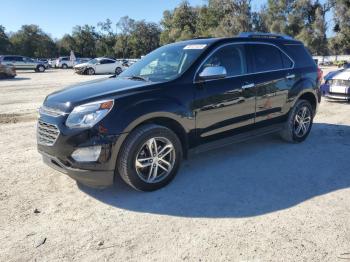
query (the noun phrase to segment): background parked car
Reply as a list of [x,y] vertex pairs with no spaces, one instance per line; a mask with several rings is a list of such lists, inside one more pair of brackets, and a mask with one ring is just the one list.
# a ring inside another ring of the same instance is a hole
[[0,62],[1,64],[10,65],[14,66],[17,70],[20,69],[32,69],[36,71],[37,72],[44,72],[46,68],[44,63],[38,60],[35,60],[31,58],[22,56],[10,55],[3,55],[5,56],[0,56]]
[[124,69],[125,68],[122,63],[113,59],[107,58],[101,57],[103,58],[96,58],[84,63],[74,66],[74,69],[76,73],[81,74],[86,74],[90,75],[99,74],[115,74],[119,75]]
[[68,68],[73,68],[74,64],[74,61],[69,59],[71,58],[68,56],[64,57],[59,57],[56,61],[56,67],[59,68],[67,69]]
[[40,58],[38,59],[37,60],[37,61],[42,62],[44,65],[47,70],[50,66],[49,65],[49,60],[44,58]]
[[0,79],[7,78],[14,78],[16,75],[16,71],[14,66],[6,65],[4,65],[0,64]]
[[337,100],[341,100],[350,101],[350,69],[345,69],[341,70],[340,70],[329,73],[325,78],[325,82],[321,87],[321,91],[323,96],[327,97],[328,99]]
[[56,68],[56,63],[57,59],[55,58],[50,59],[48,61],[49,67],[54,68]]

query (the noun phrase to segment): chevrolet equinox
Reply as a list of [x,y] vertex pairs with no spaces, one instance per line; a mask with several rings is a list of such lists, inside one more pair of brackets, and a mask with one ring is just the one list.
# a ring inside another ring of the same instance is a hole
[[116,176],[120,175],[125,182],[135,189],[143,191],[150,191],[158,189],[169,183],[175,176],[183,159],[193,152],[196,153],[250,138],[275,132],[279,132],[282,138],[293,143],[299,143],[305,140],[309,134],[317,108],[321,98],[319,87],[322,72],[318,68],[303,44],[287,36],[257,33],[242,33],[238,37],[198,39],[174,43],[160,47],[143,58],[120,75],[76,85],[48,95],[40,109],[37,130],[38,149],[46,164],[68,175],[80,183],[94,187],[104,187],[112,185]]

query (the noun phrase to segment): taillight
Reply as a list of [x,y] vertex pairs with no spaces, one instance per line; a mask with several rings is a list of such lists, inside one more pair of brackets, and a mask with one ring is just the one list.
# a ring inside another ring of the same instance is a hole
[[320,84],[322,82],[323,72],[318,66],[317,71],[317,79]]

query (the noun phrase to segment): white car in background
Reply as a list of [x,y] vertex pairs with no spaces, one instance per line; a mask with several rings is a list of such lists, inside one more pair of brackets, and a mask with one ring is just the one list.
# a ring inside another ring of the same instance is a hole
[[49,67],[53,68],[56,67],[56,63],[57,59],[49,59],[48,61]]
[[74,61],[69,58],[71,57],[67,56],[65,57],[59,57],[56,61],[56,67],[59,68],[65,69],[69,68],[73,68],[74,64]]
[[79,64],[75,66],[74,67],[75,72],[79,74],[85,74],[89,75],[100,74],[114,74],[119,75],[124,69],[124,67],[122,63],[117,61],[113,59],[101,57],[102,58],[96,58],[89,61],[85,63]]
[[341,100],[350,101],[350,69],[344,69],[334,72],[332,72],[330,76],[328,76],[325,83],[321,87],[322,94],[328,98],[328,99],[337,100]]

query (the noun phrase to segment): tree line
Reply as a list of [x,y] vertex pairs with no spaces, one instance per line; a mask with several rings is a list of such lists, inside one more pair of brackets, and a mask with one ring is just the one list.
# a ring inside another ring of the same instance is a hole
[[[186,1],[181,2],[175,9],[164,11],[162,19],[159,24],[143,20],[137,21],[126,16],[121,18],[114,24],[109,18],[95,26],[89,25],[75,26],[70,34],[66,34],[60,39],[54,39],[37,25],[24,25],[15,33],[6,33],[6,29],[0,25],[0,54],[19,54],[32,57],[56,57],[62,55],[68,55],[72,49],[77,56],[88,57],[105,56],[123,58],[138,58],[162,45],[178,41],[200,37],[229,37],[234,36],[241,32],[254,31],[286,34],[304,42],[313,55],[350,54],[350,0],[328,0],[324,1],[314,0],[269,0],[256,11],[252,9],[251,0],[207,0],[206,4],[199,6],[192,6]],[[332,13],[333,21],[326,21],[328,12]],[[332,36],[327,38],[326,33],[329,28],[332,32]]]

